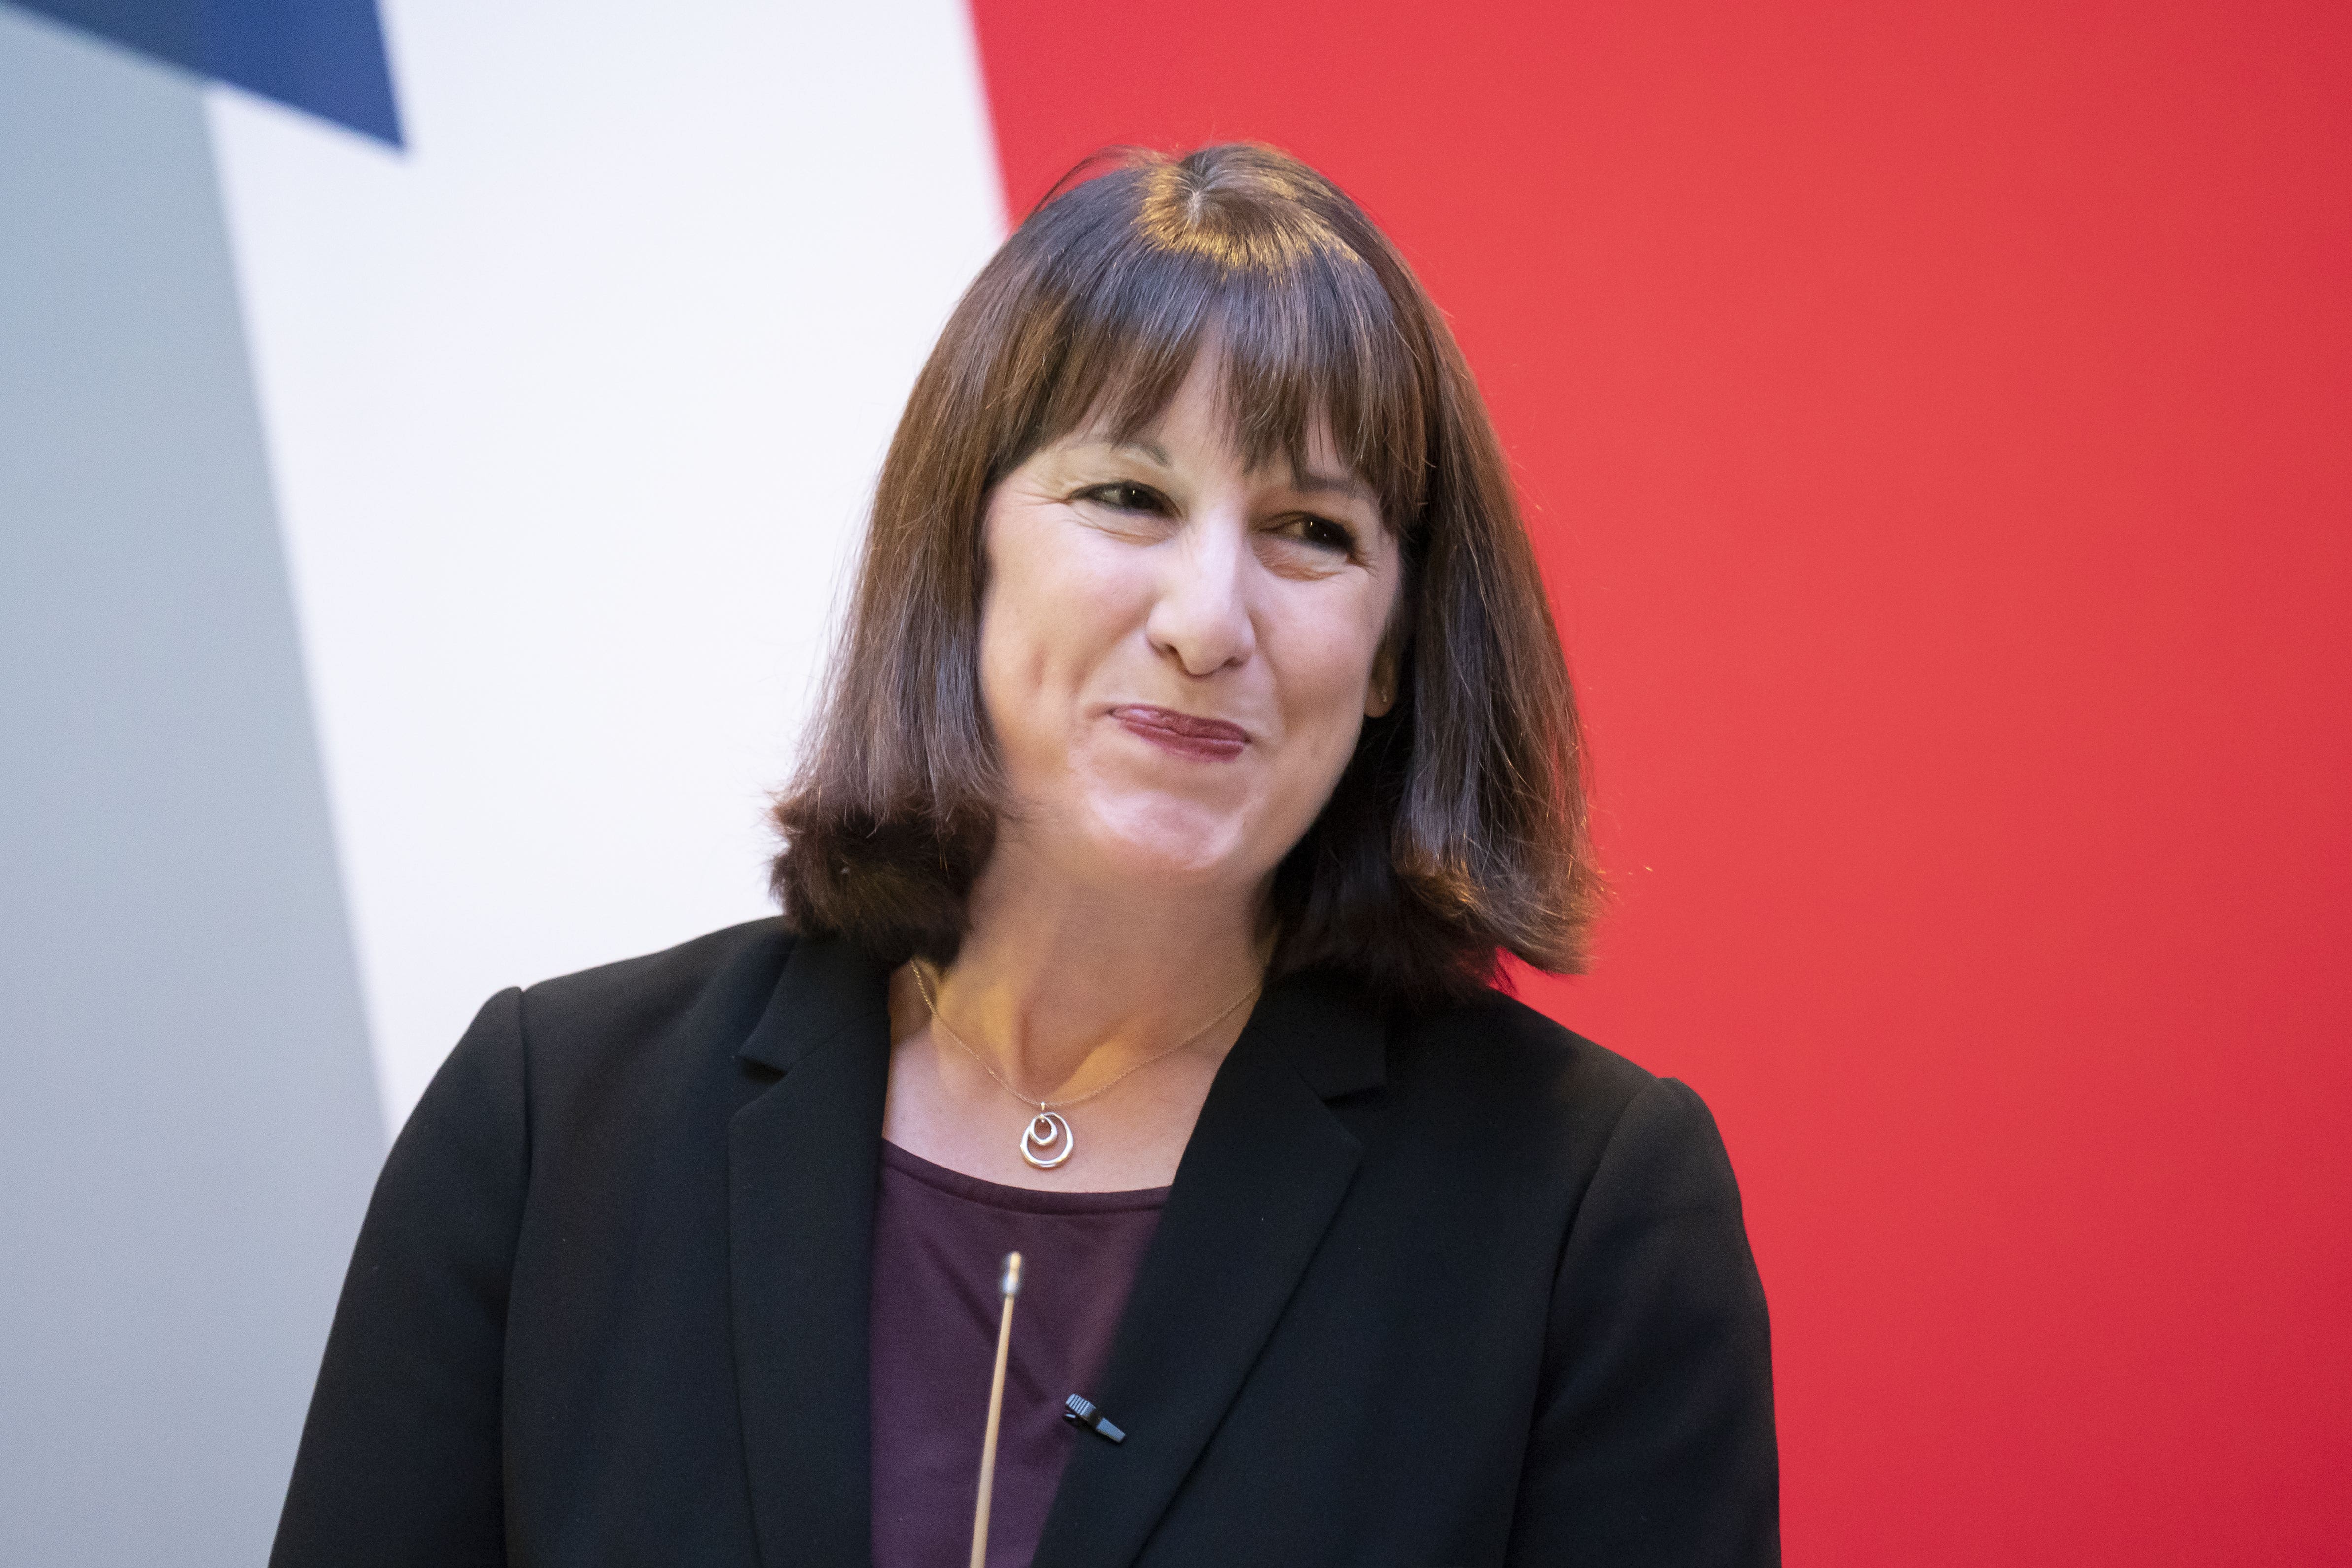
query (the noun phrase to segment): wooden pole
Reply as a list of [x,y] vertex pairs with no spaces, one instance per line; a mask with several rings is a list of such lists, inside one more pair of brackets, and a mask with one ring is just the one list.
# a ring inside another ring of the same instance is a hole
[[969,1568],[986,1568],[986,1561],[993,1479],[1014,1302],[1019,1290],[1022,1259],[1018,1251],[1006,1254],[1000,1285],[1002,1310],[981,1463],[975,1516]]

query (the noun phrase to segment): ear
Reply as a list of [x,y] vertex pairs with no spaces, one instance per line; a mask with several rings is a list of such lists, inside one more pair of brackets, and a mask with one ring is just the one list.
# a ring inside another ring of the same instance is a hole
[[1374,661],[1369,684],[1365,707],[1366,717],[1381,718],[1394,707],[1397,695],[1400,660],[1396,638],[1384,637]]
[[1415,599],[1413,580],[1409,575],[1398,585],[1370,670],[1365,710],[1367,718],[1381,718],[1393,709],[1399,697],[1404,656],[1413,636],[1412,611]]

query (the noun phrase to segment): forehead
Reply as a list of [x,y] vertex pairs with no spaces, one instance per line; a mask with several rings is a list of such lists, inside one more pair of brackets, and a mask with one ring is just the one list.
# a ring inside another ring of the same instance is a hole
[[1397,307],[1359,256],[1316,250],[1277,267],[1234,266],[1231,257],[1122,244],[1118,266],[1076,268],[1070,255],[1049,255],[1031,293],[1012,314],[1025,329],[1009,336],[1002,371],[1010,418],[991,469],[1001,474],[1078,430],[1116,442],[1152,439],[1189,418],[1205,423],[1249,472],[1274,466],[1298,473],[1353,474],[1370,489],[1390,526],[1414,532],[1430,483],[1432,355],[1417,348]]
[[1139,456],[1162,466],[1174,466],[1189,454],[1203,450],[1238,464],[1247,472],[1319,488],[1343,488],[1377,502],[1375,488],[1337,441],[1327,404],[1319,399],[1305,407],[1286,440],[1268,443],[1261,431],[1254,441],[1252,411],[1244,404],[1251,391],[1245,377],[1235,377],[1221,343],[1213,339],[1202,346],[1163,402],[1155,408],[1106,394],[1086,420],[1049,445],[1060,448],[1101,448]]

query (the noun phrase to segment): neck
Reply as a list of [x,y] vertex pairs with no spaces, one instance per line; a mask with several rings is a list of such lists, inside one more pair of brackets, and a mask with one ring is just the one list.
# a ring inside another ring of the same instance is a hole
[[[1076,883],[1002,841],[968,899],[971,925],[954,963],[934,978],[939,1009],[955,1033],[1022,1092],[1046,1099],[1084,1092],[1150,1054],[1171,1050],[1256,984],[1264,967],[1262,888],[1137,889]],[[1223,1051],[1242,1025],[1238,1010],[1193,1044]]]

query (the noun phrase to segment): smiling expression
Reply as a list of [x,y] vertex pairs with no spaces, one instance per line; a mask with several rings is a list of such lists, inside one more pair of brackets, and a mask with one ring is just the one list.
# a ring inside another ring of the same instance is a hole
[[1338,460],[1325,434],[1310,440],[1304,472],[1279,462],[1245,470],[1217,408],[1218,357],[1204,350],[1158,423],[1126,443],[1084,430],[1041,449],[1002,480],[988,498],[981,648],[982,694],[1011,789],[1003,841],[1089,883],[1258,886],[1312,823],[1351,757],[1364,717],[1384,713],[1394,698],[1389,637],[1402,563],[1375,497]]

